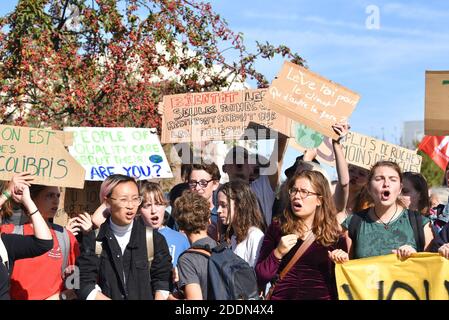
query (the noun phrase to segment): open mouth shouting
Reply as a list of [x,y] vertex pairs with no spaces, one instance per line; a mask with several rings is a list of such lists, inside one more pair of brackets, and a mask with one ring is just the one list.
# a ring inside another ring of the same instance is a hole
[[391,197],[391,192],[388,190],[383,190],[381,193],[381,201],[388,201]]
[[126,212],[126,218],[129,220],[133,220],[135,216],[135,212],[131,211],[127,211],[129,212]]
[[159,226],[160,221],[160,217],[156,215],[152,216],[151,215],[150,222],[151,223],[153,227]]
[[292,202],[292,210],[295,212],[297,212],[301,210],[302,209],[302,205],[300,201],[296,200]]

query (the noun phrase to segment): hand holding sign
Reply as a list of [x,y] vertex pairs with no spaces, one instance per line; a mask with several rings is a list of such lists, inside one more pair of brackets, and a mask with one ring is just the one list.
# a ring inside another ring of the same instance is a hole
[[31,173],[29,172],[22,172],[24,173],[20,173],[13,175],[8,185],[7,189],[11,195],[14,193],[20,194],[22,190],[25,185],[29,187],[34,179],[31,175]]

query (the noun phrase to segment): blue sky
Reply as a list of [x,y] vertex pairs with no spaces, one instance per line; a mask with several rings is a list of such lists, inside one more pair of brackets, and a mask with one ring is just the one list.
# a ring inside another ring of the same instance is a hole
[[[255,40],[268,41],[273,44],[285,44],[305,58],[310,69],[325,77],[343,85],[360,94],[361,99],[350,120],[353,131],[380,138],[393,143],[399,143],[403,121],[424,120],[424,79],[425,70],[449,70],[449,1],[437,0],[420,1],[334,0],[246,0],[212,0],[211,3],[214,10],[227,20],[232,30],[243,33],[247,48],[255,47]],[[276,59],[258,64],[258,69],[271,81],[282,66],[282,59]],[[366,10],[371,4],[379,9],[380,29],[367,29],[366,22],[370,15]],[[10,11],[14,8],[14,1],[1,1],[0,14]],[[297,154],[290,149],[285,162],[291,163]]]
[[[230,0],[211,0],[213,8],[225,18],[233,30],[243,32],[248,47],[253,47],[256,40],[269,42],[276,45],[285,44],[305,58],[309,68],[325,77],[345,86],[361,95],[361,99],[350,119],[352,130],[363,134],[380,138],[399,145],[403,121],[424,120],[425,70],[449,70],[449,1],[431,0],[426,1],[324,0],[266,0],[252,1]],[[259,63],[259,70],[271,81],[282,66],[282,59]],[[379,29],[368,29],[365,24],[372,11],[366,12],[369,5],[374,5],[379,11],[380,22]],[[298,154],[290,148],[286,155],[284,167],[291,163]],[[332,176],[335,174],[328,168]]]
[[[449,1],[432,0],[428,1],[320,0],[261,0],[257,1],[215,0],[211,1],[213,8],[225,18],[233,30],[243,32],[250,48],[256,40],[269,42],[275,44],[285,44],[305,58],[310,69],[361,94],[361,99],[350,120],[352,130],[371,136],[383,137],[389,142],[398,143],[402,128],[402,121],[424,120],[424,70],[449,70]],[[369,15],[366,10],[369,5],[376,5],[380,14],[380,29],[366,29],[365,23]],[[281,59],[259,64],[259,70],[271,81],[282,65]]]

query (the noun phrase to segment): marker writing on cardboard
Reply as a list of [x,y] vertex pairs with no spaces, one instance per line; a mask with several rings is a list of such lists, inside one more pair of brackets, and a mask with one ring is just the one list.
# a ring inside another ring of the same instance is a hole
[[449,85],[449,80],[443,80],[442,83],[442,85]]

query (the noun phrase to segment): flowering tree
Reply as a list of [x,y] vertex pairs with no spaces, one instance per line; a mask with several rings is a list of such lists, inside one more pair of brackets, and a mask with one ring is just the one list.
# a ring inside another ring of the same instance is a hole
[[[231,31],[224,20],[212,10],[210,4],[191,0],[90,0],[19,0],[16,10],[0,19],[0,118],[2,124],[45,126],[60,129],[64,126],[110,126],[159,127],[160,120],[155,107],[164,94],[217,90],[230,87],[233,82],[255,79],[259,87],[266,87],[268,83],[263,75],[255,71],[254,64],[257,58],[269,59],[278,54],[299,64],[303,64],[302,58],[284,46],[275,47],[269,44],[257,44],[256,53],[249,53],[243,43],[242,35]],[[233,49],[238,57],[235,62],[225,59],[223,53]]]

